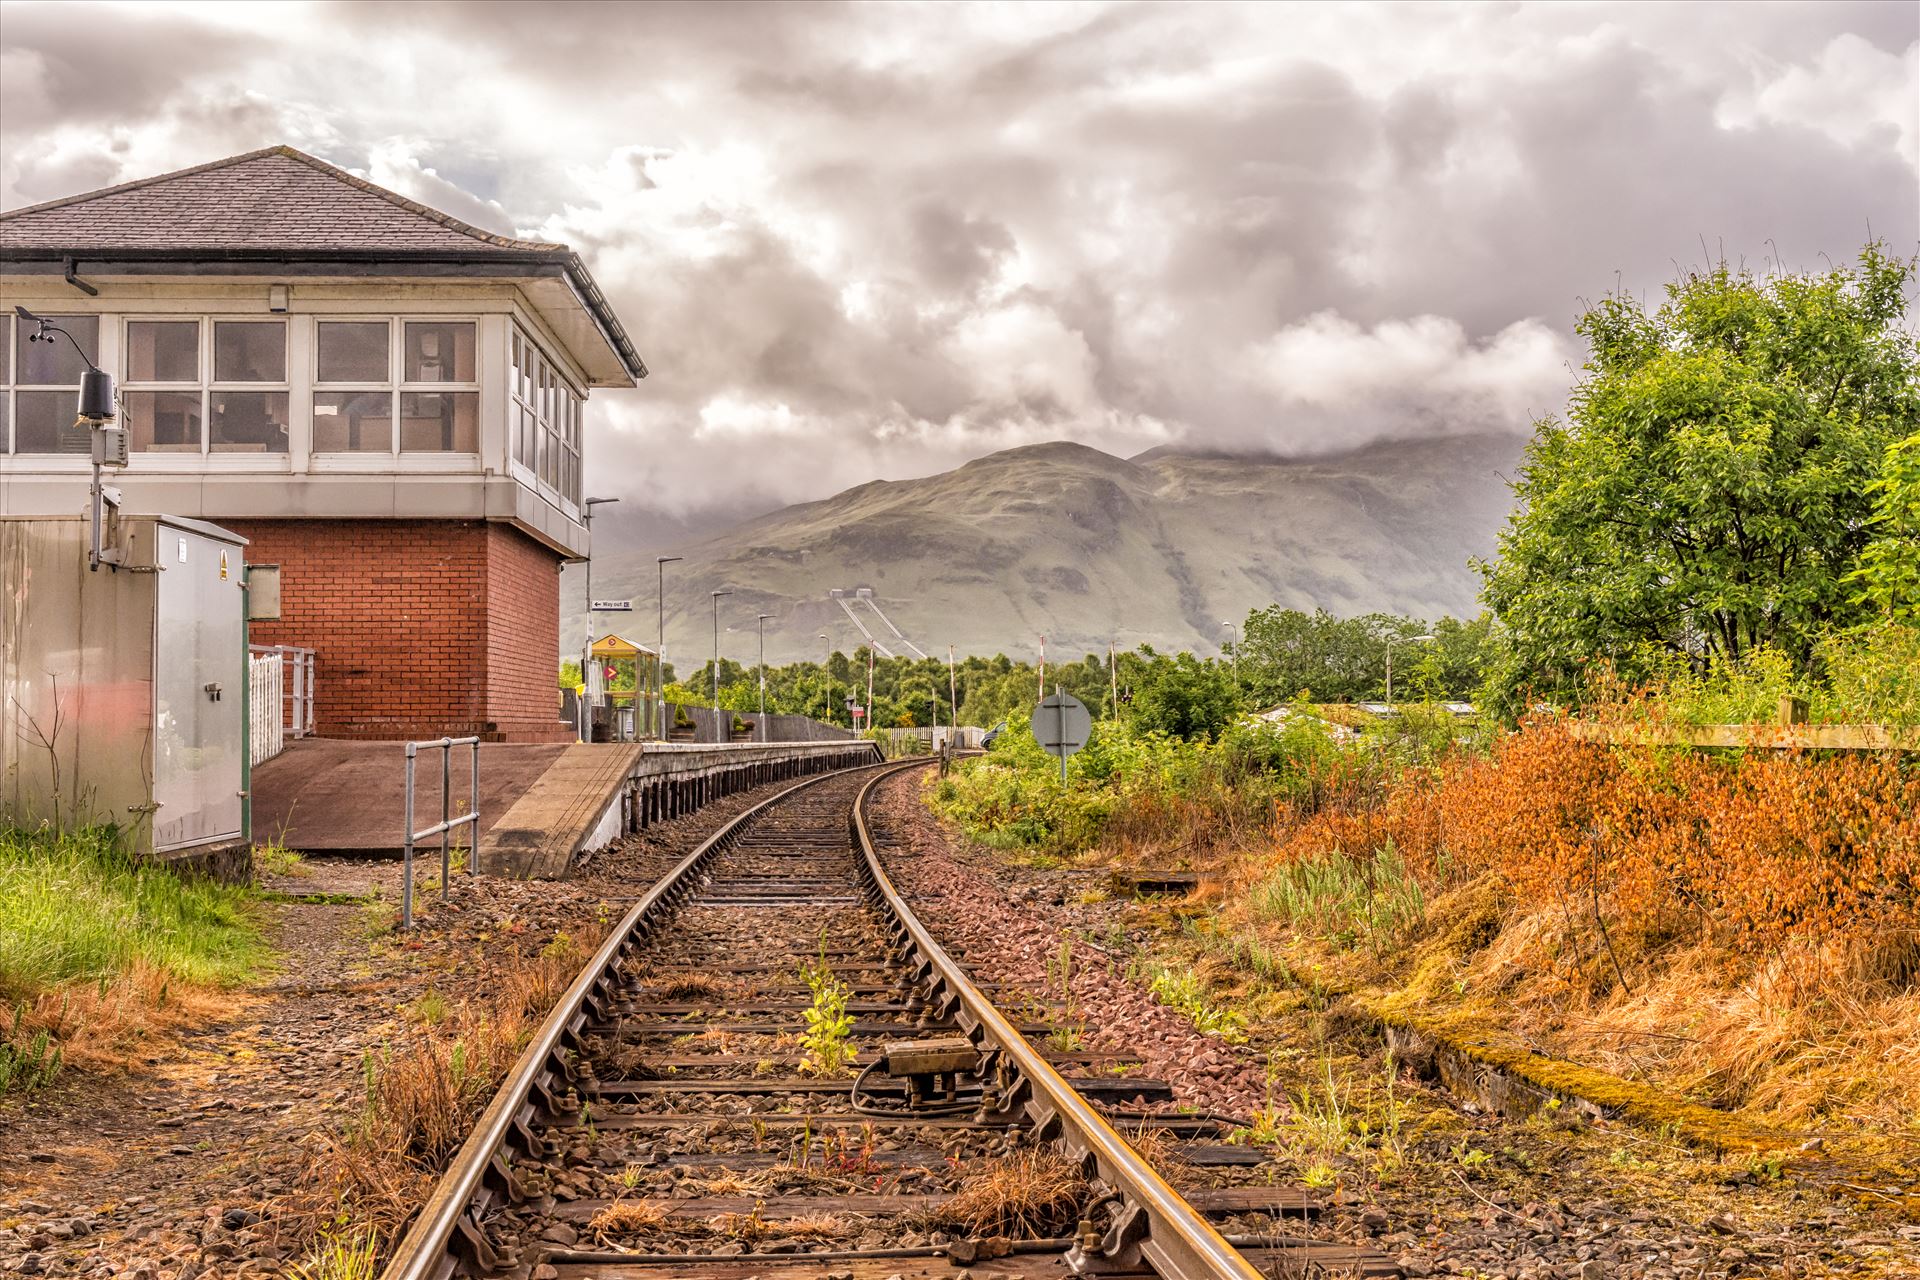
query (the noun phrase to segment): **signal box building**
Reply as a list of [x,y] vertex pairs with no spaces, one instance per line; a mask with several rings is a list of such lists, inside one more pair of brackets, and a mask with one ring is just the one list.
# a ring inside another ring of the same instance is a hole
[[16,304],[62,325],[116,378],[132,462],[115,476],[125,512],[206,520],[245,536],[249,561],[281,565],[282,617],[253,626],[252,640],[316,650],[316,731],[325,736],[385,738],[478,734],[491,741],[571,741],[574,729],[558,720],[559,568],[590,550],[581,493],[587,399],[592,388],[631,387],[647,370],[580,257],[567,247],[490,234],[286,146],[0,214],[0,513],[71,516],[86,510],[89,436],[72,422],[81,364],[68,344],[29,344]]

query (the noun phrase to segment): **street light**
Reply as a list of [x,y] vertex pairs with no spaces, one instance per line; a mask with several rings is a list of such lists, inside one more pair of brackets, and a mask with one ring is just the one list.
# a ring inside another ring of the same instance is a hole
[[719,632],[717,614],[719,598],[733,594],[731,590],[716,590],[711,592],[713,611],[713,664],[712,668],[713,708],[717,718],[719,713],[719,665],[718,638]]
[[1237,691],[1238,687],[1238,653],[1237,644],[1233,640],[1230,634],[1236,630],[1235,625],[1231,620],[1224,620],[1222,624],[1224,630],[1230,633],[1228,643],[1232,664],[1233,680]]
[[664,713],[664,676],[665,654],[664,629],[664,564],[683,560],[681,556],[656,556],[658,579],[657,597],[658,613],[658,644],[656,656],[656,703],[662,722],[658,727],[658,736],[665,737]]
[[823,661],[823,672],[826,682],[825,693],[823,699],[823,717],[827,724],[832,724],[831,709],[832,680],[830,667],[831,645],[829,636],[825,633],[821,633],[818,637],[827,647]]
[[[591,589],[591,569],[592,561],[591,528],[595,507],[620,502],[618,498],[589,497],[582,502],[583,522],[588,532],[588,551],[585,561],[585,593],[588,606],[586,625],[586,637],[583,647],[580,671],[582,685],[590,685],[588,669],[592,661],[591,651],[594,640],[593,596]],[[588,723],[582,740],[591,739],[592,725],[592,714],[590,706],[587,713]]]
[[769,740],[767,729],[765,696],[766,688],[764,653],[764,622],[775,615],[759,614],[756,619],[759,633],[758,664],[758,680],[761,739],[764,743]]
[[[1392,680],[1393,640],[1390,636],[1387,641],[1386,680],[1386,702],[1390,709],[1392,702]],[[1431,642],[1437,638],[1432,634],[1423,634],[1406,638],[1410,643],[1424,642]]]
[[[24,306],[16,305],[14,311],[23,323],[38,326],[33,333],[24,333],[24,342],[43,342],[55,346],[55,334],[67,339],[85,367],[80,376],[75,424],[89,427],[91,470],[89,493],[89,528],[88,565],[90,573],[106,562],[115,573],[123,560],[122,550],[103,546],[103,506],[109,504],[118,509],[120,501],[118,490],[110,490],[102,481],[102,467],[122,468],[128,464],[128,438],[124,429],[107,425],[116,419],[117,407],[113,377],[96,366],[91,358],[66,329],[27,310]],[[99,291],[82,284],[88,293]]]

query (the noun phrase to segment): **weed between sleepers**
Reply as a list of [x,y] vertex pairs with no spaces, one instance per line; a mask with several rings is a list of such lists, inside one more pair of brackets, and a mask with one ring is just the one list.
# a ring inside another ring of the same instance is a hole
[[843,1075],[855,1062],[856,1055],[851,1039],[853,1021],[846,1010],[851,988],[834,975],[826,959],[826,932],[823,927],[820,935],[818,956],[801,967],[799,975],[811,991],[811,1004],[803,1012],[806,1028],[802,1035],[804,1055],[799,1068],[804,1073],[827,1077]]

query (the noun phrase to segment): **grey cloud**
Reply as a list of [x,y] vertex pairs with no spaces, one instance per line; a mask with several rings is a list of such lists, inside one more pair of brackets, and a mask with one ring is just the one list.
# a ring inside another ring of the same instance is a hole
[[[1850,256],[1871,227],[1907,252],[1920,237],[1914,167],[1894,149],[1900,122],[1847,134],[1723,113],[1847,32],[1897,54],[1920,42],[1920,12],[1901,4],[1322,7],[1117,5],[1078,10],[856,5],[426,5],[321,10],[306,31],[213,27],[184,13],[128,24],[123,10],[7,10],[4,53],[48,64],[51,110],[8,108],[0,124],[0,198],[16,204],[274,141],[294,141],[472,219],[570,241],[585,254],[655,372],[637,391],[596,395],[592,456],[606,487],[690,514],[724,501],[735,511],[953,465],[980,450],[1064,435],[1124,454],[1173,438],[1195,447],[1315,451],[1391,436],[1508,427],[1559,407],[1578,303],[1613,286],[1654,291],[1706,241],[1757,261],[1775,242],[1791,266]],[[130,65],[92,110],[70,69],[78,48],[99,37],[118,66],[149,54],[168,72]],[[136,30],[140,53],[118,49],[117,30]]]

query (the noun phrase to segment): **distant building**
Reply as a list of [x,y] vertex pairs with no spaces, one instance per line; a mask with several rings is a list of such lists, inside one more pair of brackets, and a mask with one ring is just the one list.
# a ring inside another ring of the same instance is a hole
[[249,538],[248,560],[282,565],[282,620],[254,626],[254,641],[316,649],[318,731],[325,735],[375,738],[477,733],[494,741],[565,741],[573,731],[557,719],[558,569],[589,551],[582,504],[583,406],[592,387],[632,387],[647,371],[579,256],[565,246],[514,239],[482,231],[284,146],[0,215],[0,514],[76,514],[86,505],[88,435],[72,425],[80,363],[67,345],[28,344],[15,305],[59,320],[117,380],[133,461],[118,477],[126,511],[208,519]]

